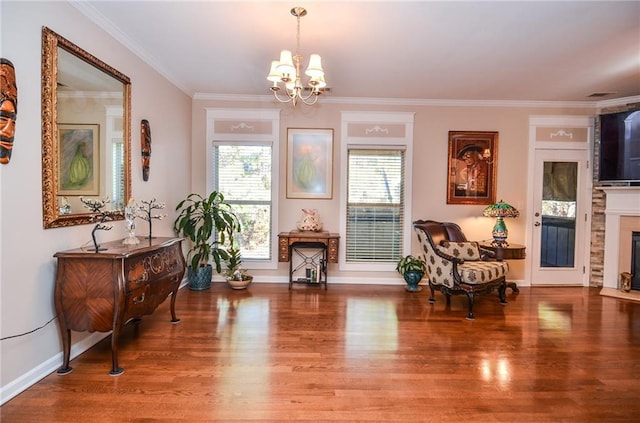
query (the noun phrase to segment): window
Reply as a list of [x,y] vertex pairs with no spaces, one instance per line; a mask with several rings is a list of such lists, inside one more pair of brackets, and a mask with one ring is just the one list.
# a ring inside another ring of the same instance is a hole
[[271,155],[271,145],[246,145],[236,142],[228,144],[214,142],[213,166],[214,172],[213,188],[223,194],[226,201],[234,206],[242,225],[242,230],[238,237],[243,259],[252,259],[263,260],[271,258],[271,224],[272,212]]
[[341,153],[342,161],[340,203],[340,269],[359,271],[393,271],[400,257],[410,253],[413,233],[409,212],[411,204],[411,162],[413,143],[413,130],[414,112],[342,112],[341,141]]
[[206,194],[216,191],[220,192],[237,213],[242,225],[241,233],[237,235],[244,267],[248,269],[276,269],[278,265],[277,244],[277,225],[278,207],[277,201],[279,142],[279,109],[230,109],[206,108],[206,174]]
[[348,165],[346,241],[346,262],[395,262],[402,254],[404,207],[404,151],[397,149],[377,149],[350,148],[348,152]]
[[125,191],[124,176],[125,171],[124,162],[124,146],[121,139],[113,143],[112,157],[113,169],[112,168],[113,175],[112,186],[113,190],[112,195],[112,201],[114,205],[114,208],[123,209],[126,203],[124,196]]

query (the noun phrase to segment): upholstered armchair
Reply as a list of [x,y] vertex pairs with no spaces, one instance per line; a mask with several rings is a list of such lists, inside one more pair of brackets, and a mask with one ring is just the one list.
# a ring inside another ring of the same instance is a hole
[[439,222],[428,220],[418,220],[413,223],[414,229],[421,247],[421,253],[427,265],[427,276],[431,293],[429,303],[435,303],[435,289],[445,294],[449,306],[451,295],[466,294],[468,301],[468,310],[467,319],[474,320],[473,307],[476,295],[489,293],[497,289],[501,305],[507,304],[506,297],[506,275],[509,269],[508,263],[504,261],[487,260],[481,253],[478,243],[468,241],[457,224],[446,222]]

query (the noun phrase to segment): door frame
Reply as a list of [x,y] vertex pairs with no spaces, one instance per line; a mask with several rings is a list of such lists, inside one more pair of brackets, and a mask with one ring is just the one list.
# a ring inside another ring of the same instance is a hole
[[[529,252],[533,251],[535,211],[534,206],[534,167],[537,150],[575,150],[585,151],[587,156],[587,172],[585,184],[581,193],[584,197],[586,218],[584,240],[582,248],[576,246],[576,253],[583,255],[583,267],[582,286],[589,287],[590,272],[591,217],[592,213],[593,166],[594,116],[529,116],[528,176],[527,181],[527,203],[525,243]],[[528,285],[534,285],[533,276],[534,264],[531,259],[531,252],[527,259],[525,274]]]

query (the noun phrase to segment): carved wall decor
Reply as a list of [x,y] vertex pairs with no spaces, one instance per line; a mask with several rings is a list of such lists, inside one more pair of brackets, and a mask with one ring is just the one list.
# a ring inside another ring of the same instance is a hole
[[141,150],[142,168],[143,180],[148,182],[150,168],[151,146],[151,138],[150,125],[147,119],[143,119],[141,122]]
[[17,86],[14,65],[8,59],[0,58],[0,163],[5,164],[9,163],[11,157],[14,139],[15,129],[15,123],[17,116]]

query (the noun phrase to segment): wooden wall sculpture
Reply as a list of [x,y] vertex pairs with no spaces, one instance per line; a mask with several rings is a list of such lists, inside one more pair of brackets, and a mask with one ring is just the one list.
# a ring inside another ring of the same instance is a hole
[[17,116],[17,86],[14,65],[8,59],[0,58],[0,164],[8,164],[10,160],[14,141],[15,127],[15,123]]
[[141,122],[141,145],[142,167],[143,180],[148,181],[150,169],[151,145],[151,140],[150,125],[147,119],[143,119]]

